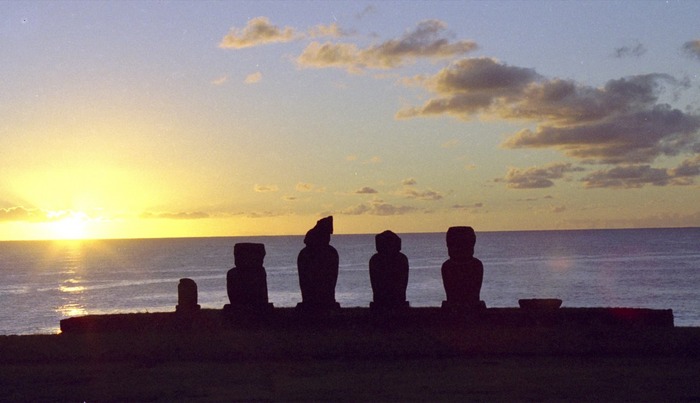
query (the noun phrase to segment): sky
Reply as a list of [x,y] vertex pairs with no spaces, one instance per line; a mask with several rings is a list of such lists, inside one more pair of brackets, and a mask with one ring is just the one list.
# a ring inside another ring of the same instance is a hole
[[451,226],[468,225],[483,231],[700,226],[700,1],[563,1],[317,2],[172,1],[0,2],[0,240],[276,235],[304,234],[321,216],[334,215],[335,233],[442,232]]

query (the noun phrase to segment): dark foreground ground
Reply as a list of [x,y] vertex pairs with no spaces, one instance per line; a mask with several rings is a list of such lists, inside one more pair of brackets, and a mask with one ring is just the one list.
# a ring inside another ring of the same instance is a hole
[[23,336],[0,336],[0,401],[434,401],[700,401],[700,328],[564,324],[507,326],[496,324],[474,324],[419,326],[389,321],[364,325],[323,324],[312,321],[293,326],[239,325],[219,328],[158,331],[67,332],[59,335]]

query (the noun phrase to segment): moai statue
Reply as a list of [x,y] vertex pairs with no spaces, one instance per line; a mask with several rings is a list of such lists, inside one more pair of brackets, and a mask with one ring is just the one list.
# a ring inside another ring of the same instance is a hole
[[406,300],[406,291],[408,282],[409,268],[408,258],[401,252],[401,238],[391,231],[385,231],[375,236],[375,241],[377,253],[372,256],[369,262],[370,279],[373,293],[373,300],[370,304],[371,309],[387,309],[408,308],[410,304]]
[[201,306],[197,304],[198,296],[197,285],[194,280],[188,278],[184,278],[179,280],[178,289],[178,304],[176,307],[176,312],[182,312],[184,313],[198,311]]
[[230,303],[225,306],[224,309],[244,308],[256,310],[262,310],[272,308],[272,304],[268,302],[268,293],[265,268],[263,266],[263,260],[266,253],[264,244],[256,243],[238,243],[234,245],[234,258],[235,266],[227,272],[227,292]]
[[447,232],[446,237],[449,259],[443,263],[441,270],[447,300],[442,303],[443,308],[469,309],[474,308],[485,308],[485,303],[480,300],[480,291],[483,279],[483,265],[481,261],[473,256],[476,237],[474,230],[470,227],[450,227]]
[[308,231],[304,239],[305,247],[300,251],[297,261],[299,280],[302,298],[302,302],[297,305],[298,308],[308,310],[326,310],[339,308],[339,304],[335,300],[335,290],[339,269],[339,257],[336,249],[330,245],[330,237],[333,232],[333,217],[329,216],[318,221],[315,227]]

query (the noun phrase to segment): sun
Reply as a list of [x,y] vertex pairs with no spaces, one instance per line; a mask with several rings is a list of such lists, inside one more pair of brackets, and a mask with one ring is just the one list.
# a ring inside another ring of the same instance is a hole
[[55,221],[50,224],[52,235],[54,239],[61,239],[68,240],[83,239],[88,237],[88,224],[90,220],[87,214],[80,212],[74,212],[73,211],[62,214],[63,217]]

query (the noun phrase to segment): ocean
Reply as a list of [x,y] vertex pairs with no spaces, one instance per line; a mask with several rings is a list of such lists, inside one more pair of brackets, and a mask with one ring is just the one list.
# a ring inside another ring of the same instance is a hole
[[[69,317],[95,314],[174,311],[177,301],[177,284],[182,277],[197,281],[200,306],[220,310],[228,301],[226,290],[226,273],[233,265],[233,246],[240,241],[265,243],[267,253],[265,260],[270,301],[277,307],[292,307],[301,301],[296,266],[297,253],[303,248],[303,236],[272,236],[268,237],[238,237],[65,241],[0,241],[0,335],[59,333],[59,320]],[[501,232],[478,232],[475,254],[484,264],[484,280],[481,295],[488,307],[516,307],[520,298],[561,298],[565,307],[628,307],[673,309],[676,326],[700,327],[700,228],[642,229]],[[402,252],[408,257],[410,266],[407,297],[413,307],[439,307],[445,296],[439,267],[447,258],[444,233],[402,234]],[[331,243],[340,254],[340,272],[336,289],[336,300],[344,307],[367,307],[372,299],[367,262],[375,251],[374,235],[333,235]]]

